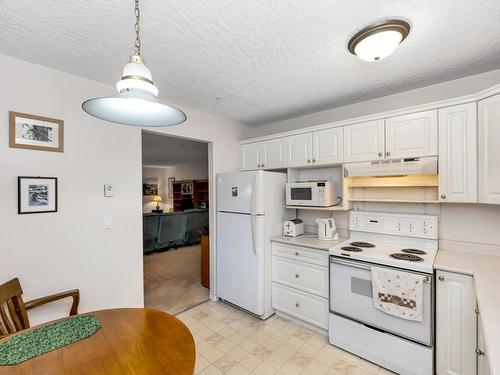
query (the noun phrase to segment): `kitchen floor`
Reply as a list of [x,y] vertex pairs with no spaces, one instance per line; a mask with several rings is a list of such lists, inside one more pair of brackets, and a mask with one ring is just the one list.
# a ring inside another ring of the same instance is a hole
[[288,375],[301,374],[320,375],[324,374],[335,375],[380,375],[395,374],[374,364],[328,344],[328,338],[275,315],[264,322],[224,303],[209,301],[177,315],[190,329],[196,342],[197,356],[195,374],[209,375],[222,374],[238,375],[243,374],[257,374],[262,375],[273,374]]
[[144,290],[145,306],[170,313],[175,314],[208,300],[209,290],[201,285],[201,277],[200,273],[201,261],[201,254],[200,245],[172,249],[164,252],[153,253],[144,256]]

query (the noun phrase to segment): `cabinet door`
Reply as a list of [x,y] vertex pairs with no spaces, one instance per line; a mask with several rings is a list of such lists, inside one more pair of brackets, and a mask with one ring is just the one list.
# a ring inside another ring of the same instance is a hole
[[300,135],[291,136],[286,138],[287,158],[287,167],[296,167],[307,166],[312,164],[312,133],[298,134]]
[[477,337],[476,312],[476,300],[472,276],[441,271],[437,271],[436,300],[436,369],[438,375],[476,375],[476,341]]
[[253,170],[260,169],[261,161],[261,143],[251,143],[242,145],[241,146],[241,170]]
[[261,150],[262,154],[261,161],[262,167],[265,169],[273,169],[284,168],[286,167],[285,156],[285,138],[279,138],[263,142]]
[[343,130],[344,134],[344,162],[351,162],[366,161],[377,160],[383,158],[385,149],[384,136],[384,120],[377,120],[353,125],[345,126]]
[[485,203],[500,204],[500,169],[499,165],[500,155],[500,94],[492,97],[479,101],[478,108],[478,154],[479,178],[478,182],[479,186],[479,203]]
[[437,155],[438,138],[437,119],[437,110],[422,112],[391,118],[385,120],[386,128],[386,158],[399,158],[416,157],[433,156]]
[[444,108],[439,110],[439,191],[440,201],[445,202],[477,202],[477,106],[475,102],[467,104]]
[[339,164],[343,162],[343,131],[342,127],[337,127],[313,132],[313,164],[317,165],[334,164]]

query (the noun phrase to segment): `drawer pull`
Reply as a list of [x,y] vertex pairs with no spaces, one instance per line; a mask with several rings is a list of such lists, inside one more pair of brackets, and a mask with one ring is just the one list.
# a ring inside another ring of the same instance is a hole
[[439,276],[438,278],[440,281],[444,281],[444,277],[443,276]]
[[298,308],[300,305],[301,304],[297,303],[294,305]]
[[296,256],[299,256],[299,252],[297,250],[295,253]]
[[299,278],[299,274],[295,274],[295,278]]

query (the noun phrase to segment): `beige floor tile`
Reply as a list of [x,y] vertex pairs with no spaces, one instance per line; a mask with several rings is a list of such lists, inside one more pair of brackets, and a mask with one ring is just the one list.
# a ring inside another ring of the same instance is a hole
[[196,351],[201,354],[203,354],[209,350],[213,348],[213,346],[207,342],[205,341],[200,341],[200,342],[196,344]]
[[225,354],[217,348],[212,348],[203,354],[203,358],[204,356],[209,362],[213,363]]
[[235,344],[228,340],[225,340],[216,346],[219,350],[220,350],[225,353],[228,353],[233,350],[236,346]]
[[254,341],[250,339],[247,339],[239,345],[240,347],[249,352],[250,352],[259,345],[259,344]]
[[274,375],[277,371],[278,370],[266,364],[262,363],[252,372],[252,374],[259,375]]
[[326,374],[330,367],[318,361],[313,360],[312,362],[307,365],[302,373],[302,374],[309,375],[322,375]]
[[235,366],[238,362],[228,355],[224,355],[214,362],[213,365],[214,365],[223,372],[225,373],[227,372]]
[[227,354],[232,357],[234,359],[239,362],[244,358],[249,355],[249,353],[243,349],[239,347],[235,347],[232,351]]
[[262,361],[257,357],[251,354],[250,354],[240,361],[241,366],[242,365],[250,371],[252,371],[260,365]]
[[216,346],[226,340],[225,337],[217,333],[215,333],[205,338],[204,340],[207,342],[211,345]]
[[206,368],[210,366],[210,362],[203,357],[202,356],[198,356],[196,360],[194,373],[197,374],[198,374]]
[[303,367],[298,366],[295,364],[289,361],[288,361],[283,364],[283,365],[279,370],[281,373],[289,375],[296,375],[301,373],[304,369]]
[[227,372],[227,375],[245,375],[250,374],[250,371],[240,364],[238,364],[235,366]]
[[210,365],[210,366],[203,370],[200,374],[201,375],[218,375],[223,374],[223,372],[213,365]]
[[229,341],[233,342],[234,344],[239,345],[248,339],[247,338],[247,337],[236,331],[235,332],[235,333],[229,337]]

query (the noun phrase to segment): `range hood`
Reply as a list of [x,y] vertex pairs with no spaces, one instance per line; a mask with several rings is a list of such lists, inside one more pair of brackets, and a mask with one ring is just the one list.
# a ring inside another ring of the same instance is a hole
[[345,177],[372,177],[395,176],[420,175],[436,175],[438,171],[437,164],[437,157],[428,157],[420,158],[415,158],[393,159],[383,160],[379,160],[368,162],[351,163],[345,164]]

